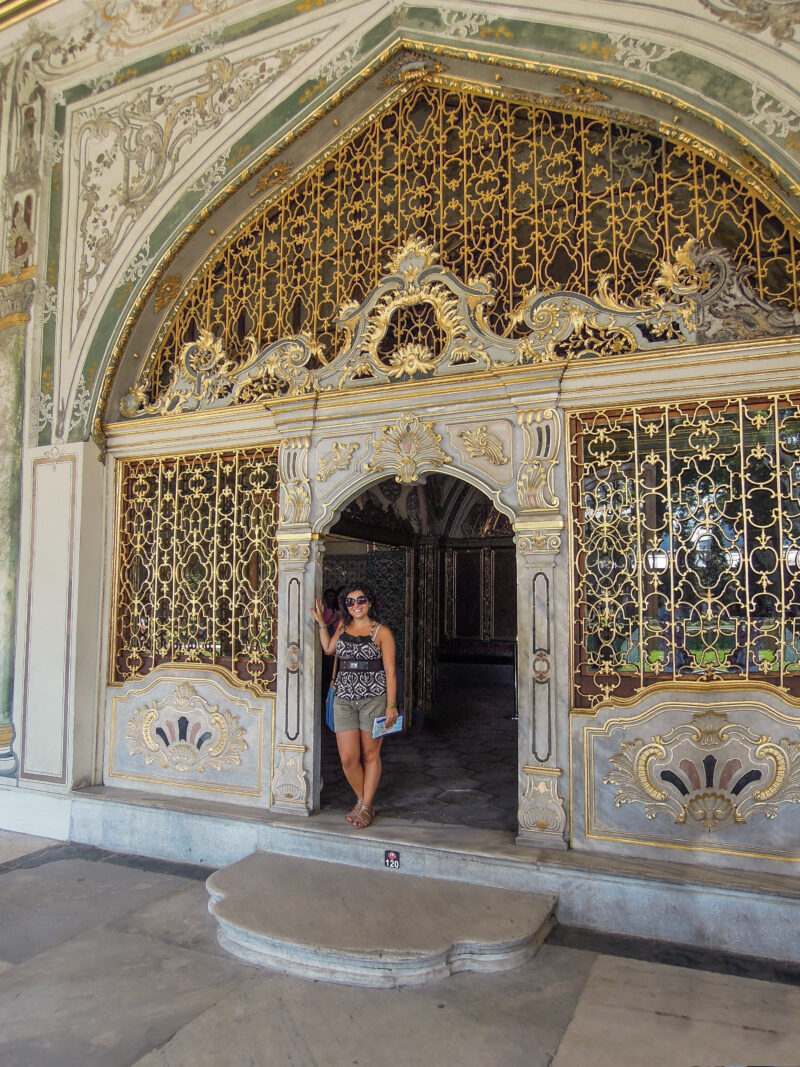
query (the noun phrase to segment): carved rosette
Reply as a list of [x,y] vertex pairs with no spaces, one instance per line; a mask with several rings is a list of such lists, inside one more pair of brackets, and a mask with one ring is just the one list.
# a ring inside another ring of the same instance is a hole
[[179,683],[168,697],[137,709],[129,721],[125,739],[130,745],[130,756],[143,755],[146,765],[156,762],[164,769],[171,768],[180,773],[202,773],[209,770],[220,771],[225,764],[240,765],[240,752],[248,748],[245,729],[239,725],[239,720],[229,710],[210,704],[188,683]]
[[604,784],[616,786],[615,807],[630,803],[643,804],[645,818],[651,820],[663,812],[676,822],[710,833],[726,826],[745,824],[751,815],[762,815],[769,820],[777,817],[779,804],[800,802],[800,741],[776,740],[755,733],[745,726],[729,722],[727,715],[712,710],[693,715],[691,723],[678,726],[665,735],[646,740],[639,738],[621,744],[621,751],[609,758],[612,769],[603,779]]
[[272,793],[275,802],[305,807],[308,799],[308,776],[303,766],[304,755],[307,750],[306,746],[290,744],[277,744],[276,749],[278,756],[278,764],[275,770],[272,786]]
[[566,814],[557,788],[562,772],[556,768],[536,768],[527,766],[523,768],[526,778],[526,788],[519,805],[518,818],[519,830],[531,833],[553,835],[563,840],[566,823]]
[[395,481],[406,485],[418,481],[420,467],[437,468],[451,463],[452,459],[441,449],[441,435],[435,432],[432,423],[422,423],[416,415],[406,413],[399,416],[393,424],[384,427],[380,439],[373,442],[373,458],[365,465],[364,470],[371,473],[395,473]]

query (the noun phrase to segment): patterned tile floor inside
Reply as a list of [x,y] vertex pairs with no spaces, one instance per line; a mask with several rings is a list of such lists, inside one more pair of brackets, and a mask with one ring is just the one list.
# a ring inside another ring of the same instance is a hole
[[[382,751],[383,771],[375,808],[399,818],[513,831],[516,826],[517,791],[516,766],[517,723],[514,717],[514,686],[495,683],[443,687],[438,690],[434,713],[421,724],[417,721],[409,733],[385,739]],[[321,807],[349,810],[354,799],[340,767],[334,735],[323,726],[322,763],[323,785]]]

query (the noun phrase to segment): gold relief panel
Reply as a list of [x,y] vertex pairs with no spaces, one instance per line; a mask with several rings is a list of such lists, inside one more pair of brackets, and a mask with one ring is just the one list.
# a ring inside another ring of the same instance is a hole
[[350,442],[332,441],[320,446],[317,473],[316,478],[317,482],[325,482],[337,471],[345,471],[349,470],[355,454],[360,448],[359,442]]
[[265,795],[263,771],[267,764],[264,751],[270,731],[265,729],[264,716],[273,714],[273,701],[237,691],[224,681],[222,671],[188,668],[178,673],[173,669],[155,671],[144,684],[129,683],[120,690],[109,690],[109,754],[105,780],[115,785],[157,792],[209,791],[241,804]]
[[797,831],[800,799],[800,709],[762,687],[760,692],[712,682],[707,690],[688,696],[666,686],[632,707],[604,703],[595,716],[571,715],[574,837],[576,844],[608,849],[614,842],[709,853],[709,862],[725,864],[729,856],[800,860]]

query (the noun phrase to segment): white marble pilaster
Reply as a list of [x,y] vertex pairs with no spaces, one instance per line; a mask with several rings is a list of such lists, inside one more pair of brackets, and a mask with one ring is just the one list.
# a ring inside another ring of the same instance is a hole
[[321,733],[315,670],[318,658],[316,626],[308,611],[315,595],[318,542],[311,540],[310,530],[307,526],[303,531],[278,531],[278,647],[275,719],[273,735],[271,801],[272,810],[307,816],[319,803],[319,775],[315,772]]

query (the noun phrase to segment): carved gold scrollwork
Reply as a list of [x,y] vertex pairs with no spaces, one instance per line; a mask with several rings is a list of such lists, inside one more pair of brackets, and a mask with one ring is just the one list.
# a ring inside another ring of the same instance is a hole
[[452,459],[441,449],[441,435],[435,432],[432,423],[422,423],[416,415],[406,413],[399,416],[393,424],[384,427],[381,437],[373,443],[373,457],[363,468],[371,473],[395,472],[395,481],[409,485],[418,480],[420,466],[437,468],[451,463]]
[[318,469],[316,480],[323,483],[337,470],[345,471],[349,469],[354,454],[360,447],[358,443],[333,442],[329,452],[319,458]]
[[757,735],[746,726],[728,722],[728,715],[711,710],[694,715],[691,724],[680,725],[663,737],[658,736],[647,742],[640,738],[622,742],[621,751],[608,759],[613,769],[602,781],[617,787],[615,807],[627,803],[644,804],[646,819],[653,819],[662,811],[669,813],[677,824],[687,824],[711,832],[730,824],[743,825],[752,814],[761,814],[770,820],[776,817],[779,803],[800,803],[800,742],[783,739],[779,742]]
[[553,510],[560,506],[554,488],[554,472],[557,464],[561,437],[561,417],[555,409],[547,408],[519,413],[518,422],[523,431],[525,442],[525,452],[517,477],[517,487],[521,510],[526,511]]
[[361,304],[349,300],[340,307],[337,325],[345,334],[344,346],[329,368],[316,373],[319,386],[340,388],[359,382],[384,382],[405,377],[445,373],[461,366],[488,366],[490,362],[486,347],[492,336],[482,332],[477,313],[483,303],[494,300],[492,287],[486,279],[474,279],[466,286],[451,273],[435,265],[438,254],[430,243],[414,237],[389,258],[389,273]]
[[467,453],[473,458],[479,458],[484,457],[491,463],[498,466],[507,464],[510,460],[505,454],[503,448],[503,442],[495,435],[489,432],[487,426],[483,425],[474,430],[463,430],[458,433],[458,437],[463,441]]
[[320,356],[320,348],[303,335],[277,342],[259,352],[254,337],[245,338],[248,351],[245,359],[237,362],[228,357],[222,340],[210,330],[201,330],[197,340],[184,343],[172,368],[169,384],[153,401],[149,401],[147,387],[137,380],[120,403],[120,412],[124,418],[135,418],[147,415],[169,415],[263,401],[277,392],[279,387],[289,395],[301,395],[313,388],[313,377],[307,366],[309,359]]
[[281,526],[299,525],[308,522],[311,503],[311,495],[308,474],[308,463],[309,441],[308,437],[296,437],[281,440],[278,459],[280,482],[280,506]]

